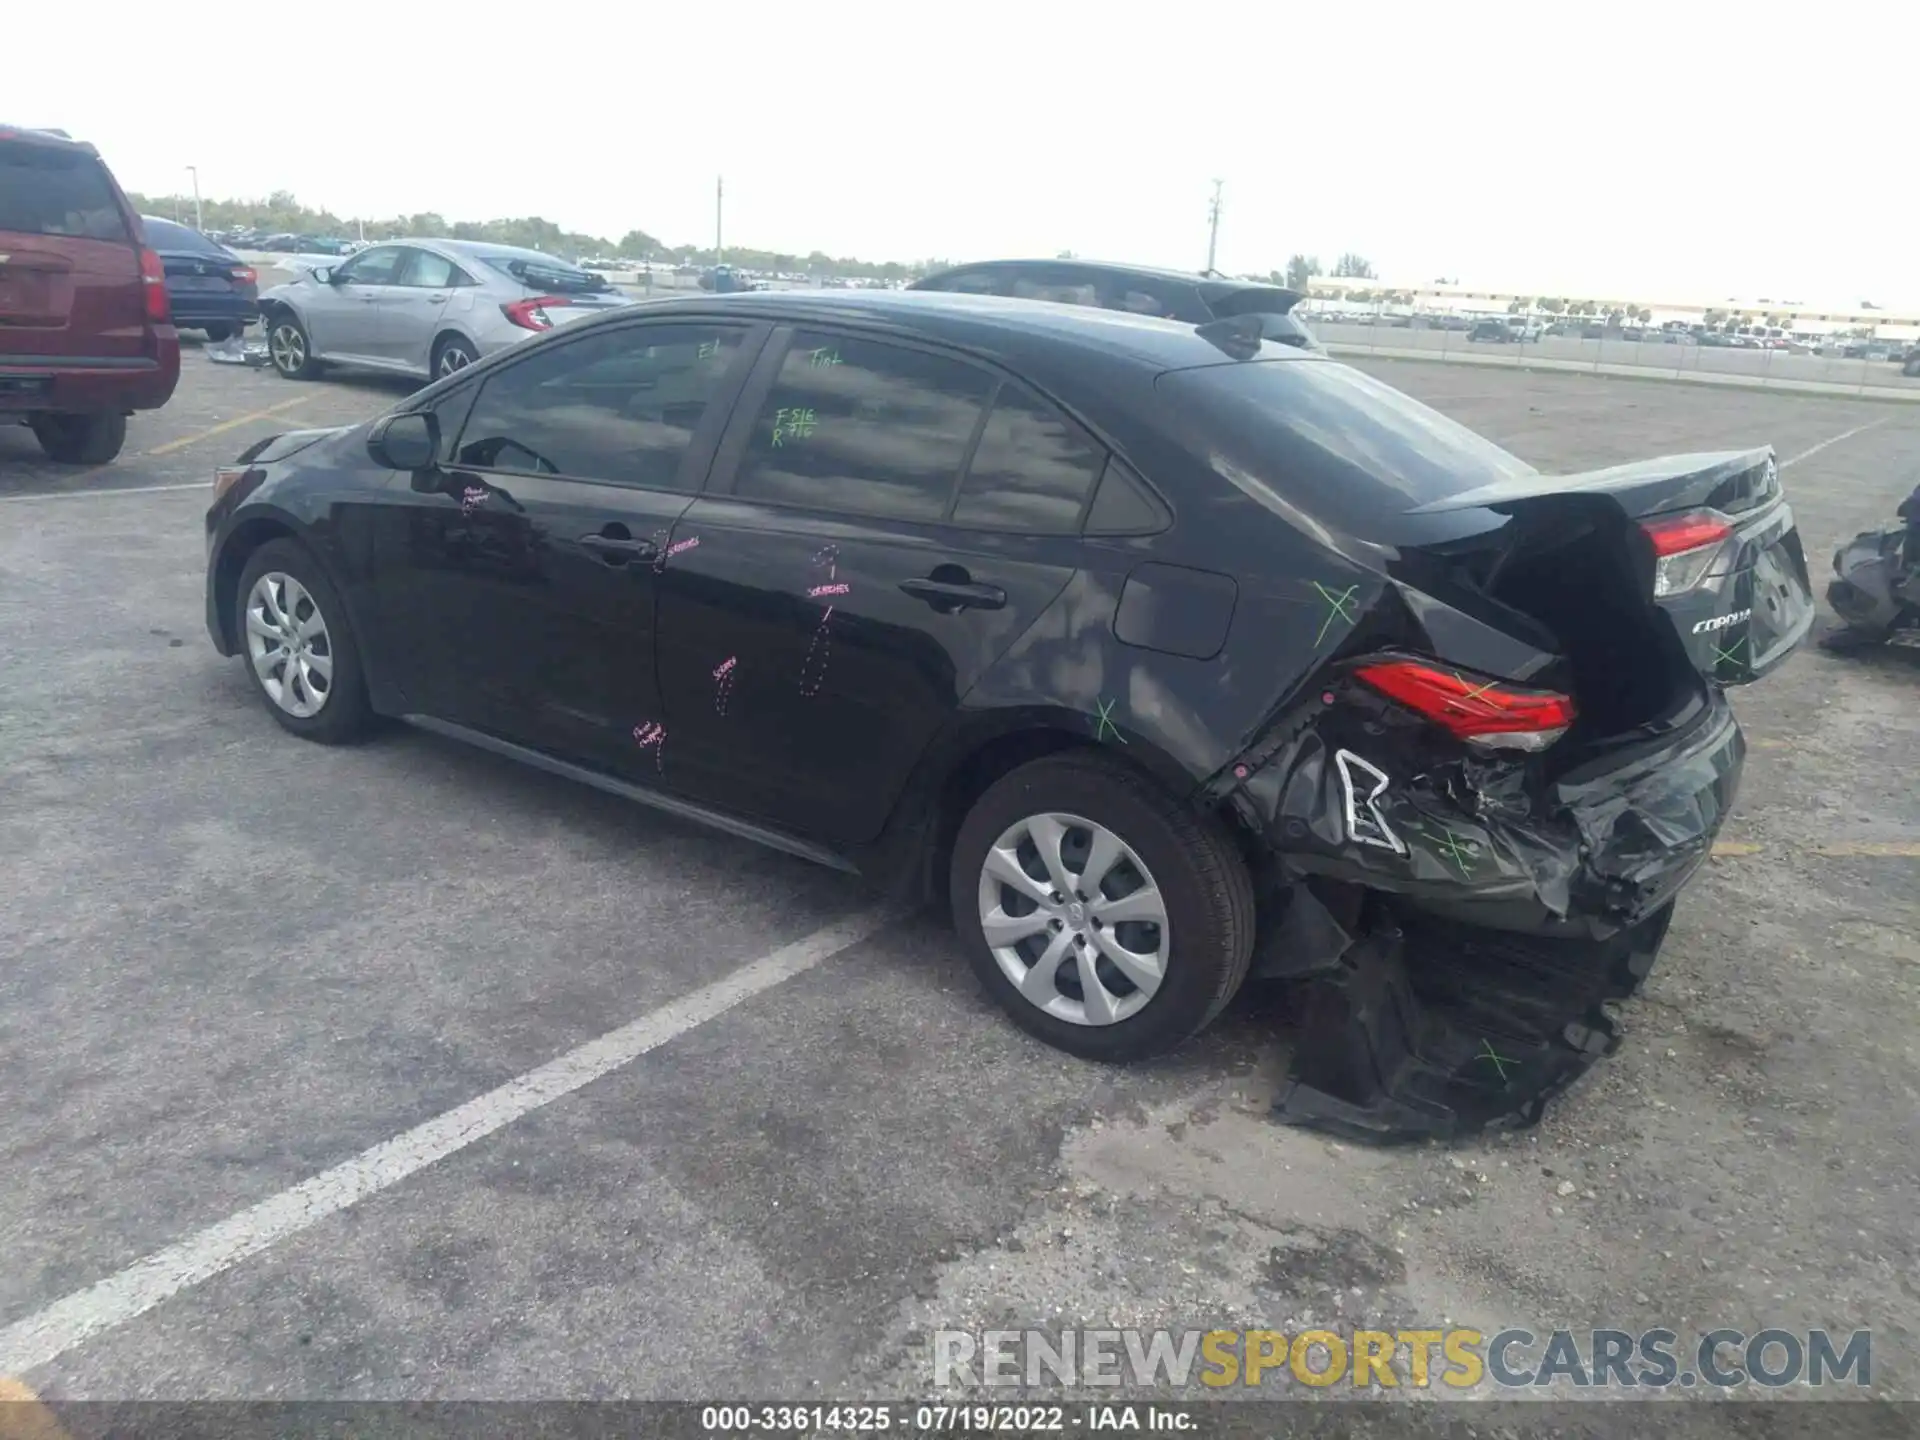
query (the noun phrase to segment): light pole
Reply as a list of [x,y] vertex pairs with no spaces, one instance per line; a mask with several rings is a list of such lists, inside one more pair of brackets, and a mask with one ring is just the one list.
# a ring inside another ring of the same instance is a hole
[[198,182],[197,167],[190,165],[186,167],[192,177],[194,202],[195,206],[195,230],[203,230],[202,207]]
[[1210,207],[1210,228],[1208,256],[1206,270],[1209,274],[1214,273],[1217,248],[1217,243],[1221,213],[1223,181],[1215,180],[1212,200]]
[[723,177],[716,177],[716,228],[715,259],[716,265],[723,263],[723,209],[724,187]]

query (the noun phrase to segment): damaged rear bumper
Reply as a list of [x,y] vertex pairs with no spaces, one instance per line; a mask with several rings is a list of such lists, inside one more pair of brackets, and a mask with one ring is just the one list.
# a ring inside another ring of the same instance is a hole
[[1316,697],[1235,768],[1231,805],[1273,858],[1273,900],[1253,974],[1303,982],[1305,1016],[1280,1114],[1289,1121],[1371,1141],[1445,1137],[1538,1120],[1546,1102],[1619,1042],[1605,1003],[1630,995],[1654,964],[1675,896],[1706,858],[1736,795],[1746,746],[1725,696],[1709,689],[1670,721],[1589,753],[1578,766],[1549,780],[1540,757],[1471,755],[1339,687]]

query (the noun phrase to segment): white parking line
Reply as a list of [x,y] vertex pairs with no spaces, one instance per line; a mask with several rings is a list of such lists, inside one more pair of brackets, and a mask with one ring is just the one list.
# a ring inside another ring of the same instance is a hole
[[126,495],[159,493],[191,490],[204,492],[211,496],[212,490],[211,479],[200,481],[153,486],[106,488],[0,496],[0,504],[34,501],[108,497]]
[[1806,460],[1832,446],[1859,434],[1886,424],[1894,417],[1888,416],[1855,427],[1814,445],[1809,449],[1793,457],[1778,462],[1778,468],[1782,470]]
[[884,908],[857,913],[763,957],[639,1019],[588,1042],[476,1098],[140,1260],[104,1280],[65,1297],[0,1332],[0,1374],[20,1374],[89,1339],[133,1319],[176,1294],[455,1153],[521,1117],[579,1089],[750,998],[799,975],[871,935],[894,916]]

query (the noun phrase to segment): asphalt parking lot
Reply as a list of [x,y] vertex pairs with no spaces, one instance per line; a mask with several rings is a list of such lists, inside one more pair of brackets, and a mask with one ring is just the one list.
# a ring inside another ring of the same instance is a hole
[[[1266,1118],[1290,1034],[1284,996],[1250,987],[1216,1029],[1164,1063],[1110,1071],[1042,1049],[992,1010],[937,923],[885,914],[849,879],[404,729],[352,750],[306,747],[283,733],[202,630],[202,517],[210,468],[262,434],[365,417],[405,391],[378,380],[294,384],[189,354],[174,404],[132,422],[126,455],[92,474],[46,465],[25,430],[0,430],[0,1132],[0,1374],[67,1398],[812,1398],[924,1394],[933,1328],[1072,1324],[1195,1327],[1381,1321],[1392,1326],[1874,1329],[1874,1393],[1920,1399],[1920,1062],[1914,1020],[1920,985],[1919,667],[1897,655],[1840,661],[1810,648],[1736,702],[1755,748],[1722,852],[1683,902],[1660,970],[1625,1012],[1628,1042],[1531,1132],[1446,1150],[1368,1151],[1281,1128]],[[1920,475],[1920,407],[1383,360],[1363,365],[1550,469],[1772,441],[1820,584],[1836,541],[1889,518]],[[399,1136],[399,1143],[322,1185],[295,1188]],[[541,1072],[602,1035],[608,1047]]]

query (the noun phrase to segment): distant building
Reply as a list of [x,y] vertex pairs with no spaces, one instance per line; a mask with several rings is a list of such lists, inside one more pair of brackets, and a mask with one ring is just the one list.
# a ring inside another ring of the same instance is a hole
[[1316,277],[1309,282],[1309,299],[1315,302],[1348,302],[1395,312],[1480,314],[1506,313],[1519,301],[1527,314],[1549,314],[1536,308],[1540,299],[1559,299],[1565,307],[1583,301],[1593,306],[1595,319],[1614,311],[1650,311],[1652,326],[1674,321],[1701,323],[1710,312],[1721,322],[1777,328],[1794,335],[1822,335],[1867,328],[1878,338],[1909,341],[1920,337],[1920,311],[1911,313],[1753,300],[1681,300],[1670,297],[1574,294],[1547,296],[1438,284],[1402,285],[1382,280]]

